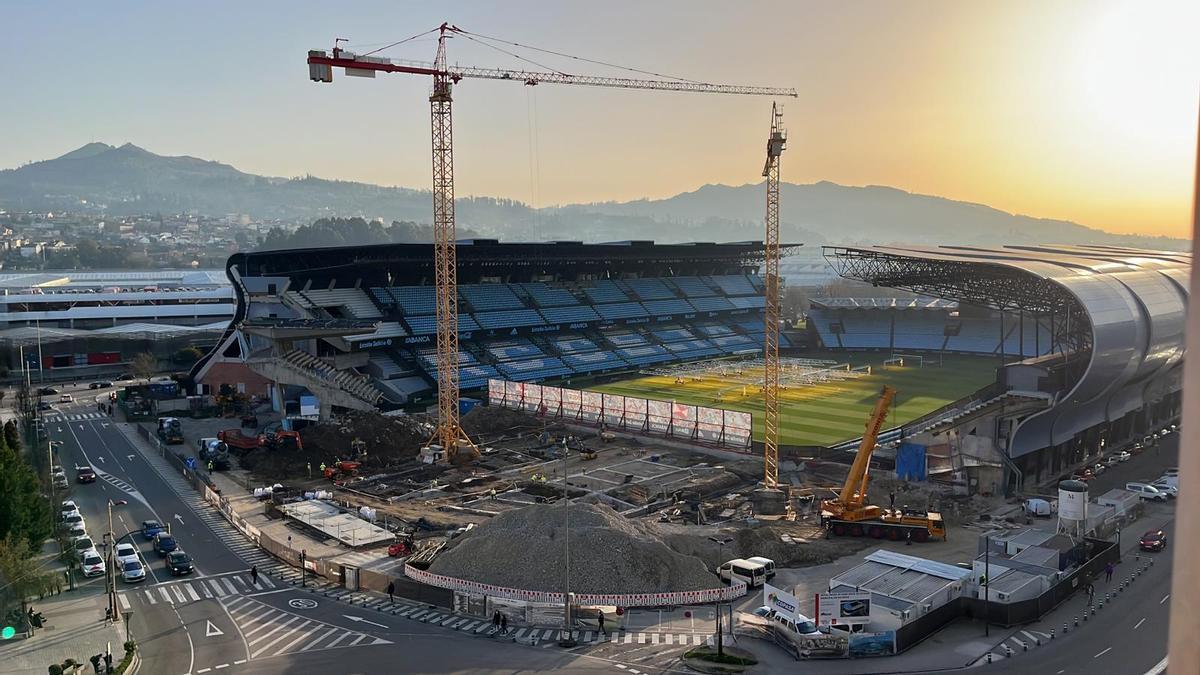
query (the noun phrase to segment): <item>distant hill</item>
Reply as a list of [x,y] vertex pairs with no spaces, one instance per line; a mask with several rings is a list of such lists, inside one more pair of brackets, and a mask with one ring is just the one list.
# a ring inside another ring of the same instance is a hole
[[[15,209],[79,209],[83,200],[112,214],[196,211],[208,214],[243,213],[257,217],[308,220],[329,217],[356,217],[420,223],[430,222],[431,192],[309,177],[289,179],[248,174],[222,163],[185,156],[163,157],[129,143],[118,147],[91,142],[60,157],[0,172],[0,206]],[[1014,215],[986,206],[878,186],[854,187],[824,182],[809,185],[783,184],[782,235],[786,241],[817,244],[892,243],[942,244],[1099,243],[1171,249],[1189,249],[1188,240],[1111,234],[1071,222]],[[559,239],[593,241],[652,239],[663,242],[758,240],[762,238],[763,186],[757,183],[740,186],[710,185],[666,199],[568,205],[535,209],[514,200],[470,196],[457,201],[457,220],[464,230],[482,236],[513,240]]]

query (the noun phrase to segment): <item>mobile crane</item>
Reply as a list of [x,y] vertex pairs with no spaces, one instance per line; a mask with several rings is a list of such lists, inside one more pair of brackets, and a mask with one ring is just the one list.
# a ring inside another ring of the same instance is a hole
[[864,435],[844,485],[836,498],[822,500],[821,523],[835,536],[867,536],[878,539],[924,541],[935,537],[946,538],[946,527],[940,513],[910,510],[906,508],[884,507],[867,503],[867,490],[869,475],[869,464],[882,426],[896,394],[895,389],[885,385],[867,422]]

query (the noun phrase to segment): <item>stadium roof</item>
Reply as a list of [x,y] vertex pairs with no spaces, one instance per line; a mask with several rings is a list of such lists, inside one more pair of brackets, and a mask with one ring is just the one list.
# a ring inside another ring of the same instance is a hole
[[61,288],[170,285],[189,286],[228,286],[229,282],[223,270],[184,269],[180,270],[141,270],[85,271],[72,270],[37,272],[27,272],[0,274],[0,289],[46,288],[50,289]]
[[1184,353],[1184,322],[1192,254],[1108,246],[1049,245],[997,247],[921,247],[915,246],[825,247],[825,255],[841,276],[877,285],[1004,310],[1048,316],[1053,327],[1051,341],[1066,361],[1080,355],[1087,359],[1074,385],[1054,407],[1025,419],[1014,434],[1010,451],[1013,457],[1067,441],[1080,431],[1103,422],[1116,420],[1177,387]]
[[810,298],[810,304],[831,309],[958,309],[958,302],[937,298]]

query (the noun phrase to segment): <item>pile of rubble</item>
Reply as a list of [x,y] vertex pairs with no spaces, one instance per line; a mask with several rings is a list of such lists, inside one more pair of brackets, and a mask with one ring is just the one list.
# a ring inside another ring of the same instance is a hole
[[720,583],[698,558],[674,552],[645,527],[621,516],[608,506],[592,504],[573,504],[567,507],[560,505],[535,505],[501,514],[458,539],[452,547],[433,562],[430,571],[452,577],[513,588],[559,592],[565,588],[567,524],[569,518],[570,588],[572,592],[623,594],[684,591],[716,588]]

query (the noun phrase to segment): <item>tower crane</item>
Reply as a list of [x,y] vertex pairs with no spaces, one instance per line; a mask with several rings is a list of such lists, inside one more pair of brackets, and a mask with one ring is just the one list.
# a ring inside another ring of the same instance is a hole
[[786,146],[786,133],[782,126],[782,110],[773,103],[771,127],[766,149],[766,159],[762,174],[766,179],[765,254],[764,259],[765,277],[764,344],[764,488],[771,490],[778,489],[779,401],[779,377],[780,289],[779,191],[780,185],[780,157]]
[[437,440],[451,460],[464,453],[475,457],[479,450],[461,428],[459,416],[459,373],[457,274],[455,239],[452,101],[452,87],[465,79],[503,80],[527,85],[558,84],[645,90],[764,96],[797,96],[794,89],[717,84],[678,79],[643,79],[570,74],[559,71],[533,71],[483,67],[449,65],[446,56],[446,39],[457,35],[475,41],[495,39],[468,32],[445,22],[435,29],[413,36],[410,40],[437,32],[438,44],[434,62],[395,61],[369,55],[359,56],[338,47],[343,38],[337,39],[331,53],[320,50],[308,51],[309,79],[318,82],[333,82],[333,68],[343,68],[347,76],[374,77],[376,72],[424,75],[433,77],[433,89],[429,99],[431,111],[433,184],[433,214],[437,342],[438,425],[431,440]]

